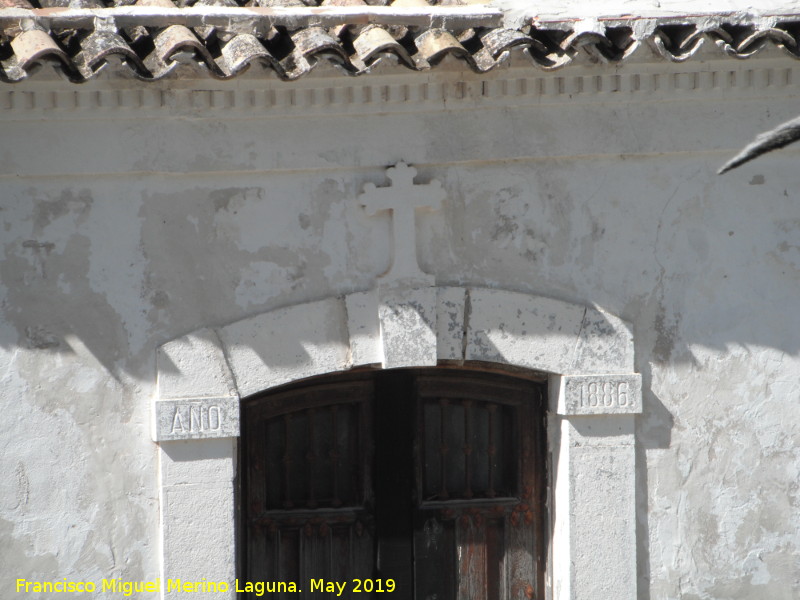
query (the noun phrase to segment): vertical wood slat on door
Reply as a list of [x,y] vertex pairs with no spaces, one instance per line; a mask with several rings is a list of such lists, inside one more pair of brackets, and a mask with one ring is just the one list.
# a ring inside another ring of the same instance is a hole
[[302,548],[301,557],[301,574],[298,581],[305,582],[300,587],[303,591],[300,598],[327,598],[326,594],[311,594],[310,584],[306,590],[307,582],[313,578],[322,578],[326,580],[329,578],[329,543],[327,525],[323,524],[316,526],[309,524],[305,525],[301,531]]
[[[274,581],[278,580],[289,581],[298,581],[300,577],[300,563],[299,563],[301,543],[300,538],[300,532],[295,528],[278,531],[275,535],[276,544],[278,551],[278,561],[280,578],[276,577],[274,573],[270,573],[261,581]],[[279,598],[288,597],[281,594]]]
[[512,526],[509,529],[507,537],[507,563],[510,592],[509,598],[516,600],[531,600],[535,597],[534,593],[536,584],[535,561],[530,549],[534,547],[534,536],[533,528],[529,526]]
[[[506,516],[494,517],[487,517],[485,513],[476,511],[470,516],[462,515],[456,528],[458,534],[456,542],[458,561],[458,600],[470,600],[476,598],[488,600],[500,600],[506,598],[507,580],[512,560],[507,560]],[[529,563],[530,551],[526,550]]]
[[499,600],[507,598],[506,593],[507,588],[506,581],[506,541],[505,537],[506,529],[505,525],[506,517],[495,519],[487,519],[486,528],[486,562],[487,600]]
[[510,598],[524,600],[533,600],[543,593],[543,574],[539,572],[544,559],[542,548],[543,528],[544,478],[539,476],[542,472],[543,448],[543,419],[537,424],[536,420],[541,414],[534,408],[542,405],[544,398],[541,388],[535,390],[537,402],[527,402],[520,405],[520,414],[528,426],[529,431],[520,438],[520,453],[522,464],[531,466],[522,470],[520,486],[520,502],[514,509],[509,520],[507,539],[508,573]]
[[448,599],[455,588],[456,582],[457,547],[454,520],[442,521],[434,511],[418,513],[414,536],[414,556],[416,599]]
[[488,598],[487,577],[486,531],[480,522],[476,524],[475,519],[462,515],[456,527],[457,534],[458,576],[458,585],[457,600],[473,600],[479,598]]

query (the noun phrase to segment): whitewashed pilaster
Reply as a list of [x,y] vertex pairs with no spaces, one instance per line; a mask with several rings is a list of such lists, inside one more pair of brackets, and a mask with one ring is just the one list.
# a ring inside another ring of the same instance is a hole
[[554,500],[552,558],[554,600],[576,600],[613,598],[617,600],[637,600],[635,486],[635,450],[634,419],[642,410],[640,374],[606,375],[564,376],[555,375],[550,377],[551,430],[553,441],[553,494]]
[[208,328],[163,345],[157,352],[158,394],[153,407],[152,437],[159,445],[160,496],[162,537],[161,598],[165,600],[183,599],[187,593],[180,586],[187,581],[223,582],[228,591],[204,594],[203,599],[228,600],[236,597],[233,585],[235,577],[235,528],[234,488],[237,440],[239,433],[239,395],[217,334]]

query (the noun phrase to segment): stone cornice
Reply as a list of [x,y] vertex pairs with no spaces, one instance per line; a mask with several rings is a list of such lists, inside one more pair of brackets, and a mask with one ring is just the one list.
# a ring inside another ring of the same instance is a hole
[[145,85],[126,79],[104,77],[81,86],[65,86],[62,79],[50,76],[15,86],[0,87],[0,119],[59,114],[59,118],[123,119],[136,116],[121,109],[203,118],[231,118],[274,117],[287,115],[400,113],[550,104],[554,103],[639,102],[696,99],[722,99],[734,92],[741,98],[770,96],[796,92],[800,81],[800,64],[775,57],[765,57],[742,62],[719,60],[673,64],[661,62],[631,63],[621,68],[578,66],[555,72],[537,72],[524,67],[524,59],[514,60],[510,66],[478,78],[453,61],[425,77],[414,76],[387,63],[370,77],[357,79],[336,77],[332,69],[321,69],[314,75],[290,84],[250,74],[239,79],[236,85],[188,77],[175,81]]

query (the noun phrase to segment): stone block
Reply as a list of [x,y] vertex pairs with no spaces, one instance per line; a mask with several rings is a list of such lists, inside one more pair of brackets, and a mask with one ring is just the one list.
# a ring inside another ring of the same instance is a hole
[[153,440],[158,441],[235,437],[239,437],[239,397],[222,397],[220,398],[206,398],[171,400],[155,400],[153,408],[154,419]]
[[437,289],[437,320],[436,324],[437,340],[437,355],[439,360],[464,360],[464,318],[466,295],[466,289],[459,287],[442,287]]
[[435,366],[437,362],[436,307],[436,287],[413,288],[380,288],[379,293],[379,314],[384,357],[383,368],[391,368],[422,366]]
[[598,415],[564,418],[566,425],[569,429],[568,436],[568,443],[572,446],[631,446],[635,444],[635,428],[637,416],[632,414],[620,414],[618,415]]
[[613,315],[594,307],[587,307],[581,327],[579,338],[575,350],[574,362],[569,372],[575,374],[581,373],[618,372],[626,373],[634,371],[633,338],[632,327],[624,321]]
[[633,446],[613,447],[573,447],[570,452],[570,552],[569,560],[572,570],[572,588],[569,600],[597,599],[636,600],[637,594],[635,490],[635,455]]
[[470,312],[467,317],[468,325],[466,355],[464,359],[507,363],[543,371],[558,373],[568,373],[572,366],[576,344],[586,308],[549,298],[529,296],[513,292],[483,289],[469,289]]
[[553,418],[553,495],[556,508],[553,515],[553,600],[576,600],[610,598],[617,600],[637,600],[635,472],[635,453],[632,415]]
[[159,453],[161,480],[162,486],[188,485],[225,484],[232,484],[234,479],[237,442],[236,438],[223,438],[225,439],[176,441],[161,443]]
[[641,375],[636,372],[627,374],[569,375],[558,377],[558,386],[554,391],[558,393],[557,412],[563,415],[602,415],[625,414],[640,414],[642,410]]
[[381,339],[379,318],[378,299],[376,291],[353,293],[345,297],[350,345],[350,367],[383,363],[383,348]]
[[254,317],[236,322],[219,330],[220,337],[226,349],[229,363],[242,397],[288,382],[320,374],[347,369],[349,362],[349,336],[344,298],[330,298],[321,301],[274,310]]
[[212,329],[202,329],[162,345],[156,352],[158,397],[165,399],[236,396],[236,387],[229,369],[217,334]]
[[170,581],[178,580],[196,582],[203,581],[225,583],[228,591],[194,593],[190,595],[207,600],[233,600],[236,596],[234,585],[235,575],[235,541],[234,537],[235,527],[234,498],[232,485],[223,486],[193,485],[167,486],[162,489],[162,526],[164,530],[162,573],[163,600],[178,600],[186,597],[186,593],[180,590],[169,590]]

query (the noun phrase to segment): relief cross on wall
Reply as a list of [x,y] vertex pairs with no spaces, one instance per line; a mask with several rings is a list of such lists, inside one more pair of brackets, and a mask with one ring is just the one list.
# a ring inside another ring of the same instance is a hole
[[387,176],[391,182],[389,186],[378,188],[372,183],[365,184],[363,193],[359,195],[359,201],[370,217],[384,210],[392,211],[392,236],[393,258],[390,268],[378,277],[383,285],[400,281],[431,284],[435,283],[433,276],[422,271],[418,263],[416,249],[416,227],[415,218],[417,209],[438,210],[447,195],[439,181],[434,180],[427,184],[414,184],[416,169],[401,162],[387,170]]

